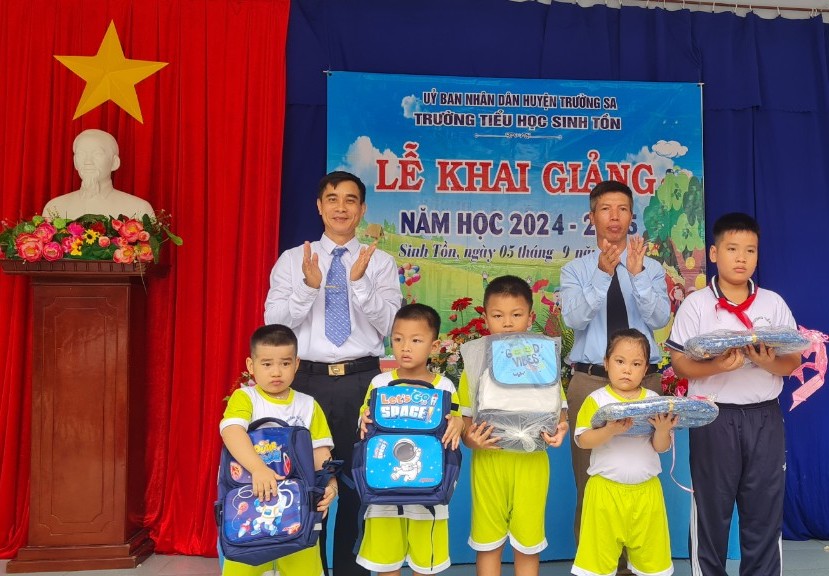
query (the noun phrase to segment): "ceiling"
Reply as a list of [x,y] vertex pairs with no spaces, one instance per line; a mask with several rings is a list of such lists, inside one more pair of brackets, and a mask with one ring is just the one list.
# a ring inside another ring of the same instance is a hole
[[[692,10],[701,10],[717,12],[734,12],[740,15],[744,15],[750,10],[754,12],[760,17],[770,19],[780,17],[795,19],[802,19],[822,15],[825,22],[829,23],[829,0],[741,0],[720,2],[711,0],[559,0],[584,6],[603,4],[611,7],[615,7],[632,5],[653,8],[659,7],[669,10],[680,10],[684,8]],[[548,3],[552,0],[535,0],[544,3]]]

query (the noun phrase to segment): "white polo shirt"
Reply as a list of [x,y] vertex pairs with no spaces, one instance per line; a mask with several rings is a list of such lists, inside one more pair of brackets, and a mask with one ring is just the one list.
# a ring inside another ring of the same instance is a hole
[[[776,399],[782,391],[783,378],[772,374],[748,361],[744,366],[734,371],[721,373],[705,378],[689,379],[688,395],[699,395],[709,397],[720,403],[737,404],[751,404]],[[747,329],[737,316],[717,306],[718,302],[710,286],[687,295],[676,314],[669,339],[683,347],[687,339],[718,330],[742,331]],[[755,327],[777,327],[798,328],[789,308],[781,297],[773,291],[757,288],[755,300],[745,312]]]
[[[647,436],[631,436],[617,435],[602,445],[591,449],[590,464],[587,472],[589,476],[598,475],[621,484],[640,484],[661,473],[661,463],[657,452],[652,446],[652,434]],[[593,415],[602,407],[608,404],[632,401],[620,396],[613,391],[610,384],[589,394],[577,415],[575,434],[575,443],[580,446],[579,439],[582,433],[590,429]],[[651,390],[641,388],[640,396],[636,400],[660,396]]]

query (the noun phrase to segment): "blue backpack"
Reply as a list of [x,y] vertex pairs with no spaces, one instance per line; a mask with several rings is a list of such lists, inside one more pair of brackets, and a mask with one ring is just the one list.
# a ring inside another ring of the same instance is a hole
[[354,445],[352,472],[354,483],[364,506],[372,504],[402,505],[415,504],[430,506],[448,504],[456,486],[461,464],[461,453],[459,449],[445,449],[440,441],[447,427],[446,415],[452,411],[451,394],[447,391],[434,389],[430,382],[398,379],[391,382],[386,386],[373,389],[369,401],[370,418],[374,421],[368,427],[366,437]]
[[267,502],[261,502],[253,493],[250,473],[235,460],[226,447],[222,451],[215,511],[221,549],[227,559],[256,566],[313,546],[317,541],[322,525],[322,513],[315,510],[330,477],[337,472],[337,462],[328,461],[322,471],[315,472],[312,440],[308,429],[300,426],[291,426],[277,418],[263,418],[250,423],[248,433],[255,450],[269,467],[285,479],[278,481],[278,494]]

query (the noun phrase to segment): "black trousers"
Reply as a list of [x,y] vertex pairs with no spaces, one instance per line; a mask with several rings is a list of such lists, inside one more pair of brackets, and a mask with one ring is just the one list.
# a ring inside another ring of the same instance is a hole
[[780,576],[782,560],[782,529],[785,475],[785,444],[783,420],[777,400],[772,401],[744,406],[719,404],[720,412],[714,423],[689,430],[690,468],[694,492],[691,514],[690,545],[692,572],[693,576],[726,576],[725,568],[730,525],[735,502],[738,510],[741,555],[740,576]]
[[[330,376],[322,374],[297,373],[292,387],[298,391],[311,395],[320,405],[327,418],[335,446],[333,456],[344,461],[343,473],[351,475],[353,445],[359,440],[358,424],[359,412],[371,380],[380,370],[370,370],[341,376]],[[370,572],[356,564],[356,557],[353,550],[362,518],[359,518],[360,501],[357,493],[340,481],[337,513],[334,526],[333,545],[333,568],[336,576],[368,576]],[[325,523],[320,538],[320,548],[325,575],[329,574],[326,549],[327,527]]]

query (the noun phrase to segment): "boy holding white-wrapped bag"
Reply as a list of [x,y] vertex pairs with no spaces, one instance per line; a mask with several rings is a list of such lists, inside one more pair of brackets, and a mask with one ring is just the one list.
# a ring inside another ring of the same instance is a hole
[[[513,549],[516,575],[538,576],[539,570],[539,554],[547,545],[544,527],[545,506],[550,472],[546,448],[560,446],[568,430],[566,403],[560,385],[558,351],[552,339],[527,333],[532,324],[532,292],[526,281],[514,276],[501,276],[489,282],[484,295],[484,317],[492,335],[465,343],[461,349],[465,367],[459,385],[459,397],[465,424],[463,442],[471,449],[472,517],[469,544],[476,552],[477,576],[498,576],[501,572],[501,556],[508,539]],[[540,391],[532,410],[511,411],[512,405],[526,400],[525,395]],[[499,411],[481,403],[481,396],[493,392],[500,395]],[[534,378],[540,378],[538,386],[526,385]],[[530,421],[521,420],[522,415],[530,415]],[[527,446],[518,451],[516,446]]]

